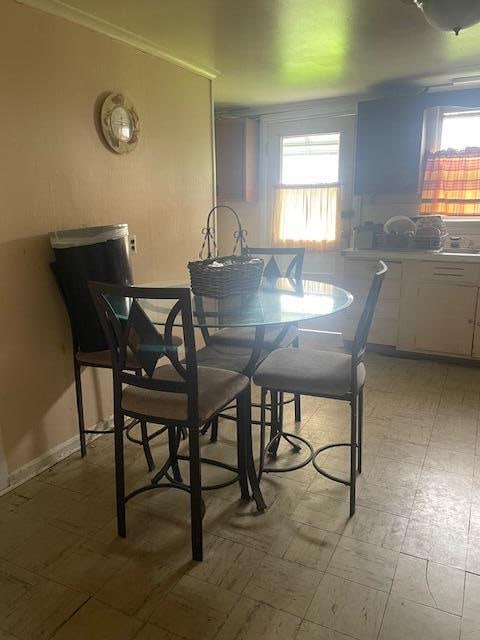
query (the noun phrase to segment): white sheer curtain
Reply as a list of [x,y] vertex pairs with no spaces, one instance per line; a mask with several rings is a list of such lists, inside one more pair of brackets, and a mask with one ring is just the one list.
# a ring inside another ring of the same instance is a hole
[[319,249],[335,248],[338,240],[340,213],[340,197],[341,189],[339,184],[330,184],[328,185],[284,186],[275,186],[274,209],[272,232],[273,244],[293,246],[298,245]]

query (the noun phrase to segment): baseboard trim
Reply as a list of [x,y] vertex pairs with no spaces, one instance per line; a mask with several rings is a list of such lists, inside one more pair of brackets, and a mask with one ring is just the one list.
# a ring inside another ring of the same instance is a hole
[[71,22],[75,23],[133,47],[145,53],[155,56],[198,75],[205,77],[211,80],[217,77],[218,71],[183,59],[159,48],[155,43],[144,38],[137,34],[115,24],[75,7],[69,5],[61,0],[16,0],[17,3],[28,6]]
[[[454,356],[445,354],[416,351],[407,351],[399,349],[391,345],[385,345],[374,343],[367,343],[366,351],[382,355],[406,359],[419,360],[426,360],[458,365],[463,366],[469,366],[473,368],[480,367],[480,358]],[[350,348],[353,343],[351,340],[345,340],[345,344]]]
[[[22,484],[42,473],[57,463],[76,452],[80,450],[78,434],[75,436],[46,452],[37,458],[13,471],[8,477],[8,486],[0,490],[0,496],[5,494],[13,490]],[[113,428],[113,415],[95,425],[90,429],[100,432],[104,430]],[[87,434],[87,442],[91,442],[100,436],[101,433],[97,434]]]

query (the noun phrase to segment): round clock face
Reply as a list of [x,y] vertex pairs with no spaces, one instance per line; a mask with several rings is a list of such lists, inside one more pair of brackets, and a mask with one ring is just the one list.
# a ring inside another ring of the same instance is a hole
[[133,106],[128,99],[123,94],[113,93],[107,97],[103,103],[101,111],[101,122],[103,134],[107,143],[113,151],[120,154],[130,152],[137,144],[139,133],[139,123],[138,116]]
[[114,108],[110,116],[110,124],[113,135],[119,140],[124,142],[128,142],[132,135],[132,124],[130,115],[126,108],[121,106],[119,106]]

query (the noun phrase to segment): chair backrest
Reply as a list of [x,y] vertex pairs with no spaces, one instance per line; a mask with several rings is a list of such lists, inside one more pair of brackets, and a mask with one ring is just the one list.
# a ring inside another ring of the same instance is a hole
[[[305,248],[271,247],[267,248],[251,247],[243,249],[243,253],[262,257],[267,256],[271,257],[266,261],[264,272],[264,277],[270,280],[283,277],[300,281],[302,278]],[[282,263],[289,258],[291,259],[285,267]]]
[[[111,352],[113,368],[115,402],[121,403],[122,385],[127,384],[136,387],[186,396],[187,410],[184,422],[176,421],[177,425],[186,424],[193,426],[198,423],[198,388],[195,340],[192,316],[190,288],[157,288],[114,285],[90,282],[89,286],[106,339]],[[183,332],[185,358],[180,362],[177,345],[173,341],[173,326],[179,326]],[[173,367],[165,377],[159,378],[154,375],[158,360],[165,356]],[[132,351],[136,360],[142,368],[142,372],[133,373],[127,370],[127,349]]]
[[376,266],[376,270],[355,334],[352,347],[352,364],[356,372],[356,366],[362,359],[366,349],[366,345],[377,303],[384,278],[388,270],[387,265],[381,259]]

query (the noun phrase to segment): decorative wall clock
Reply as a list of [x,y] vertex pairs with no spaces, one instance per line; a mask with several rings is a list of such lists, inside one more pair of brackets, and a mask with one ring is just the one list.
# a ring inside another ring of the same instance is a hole
[[133,105],[126,96],[120,93],[111,93],[105,99],[101,108],[101,123],[103,134],[107,143],[114,152],[121,154],[128,153],[134,149],[138,141],[139,133],[139,118]]

